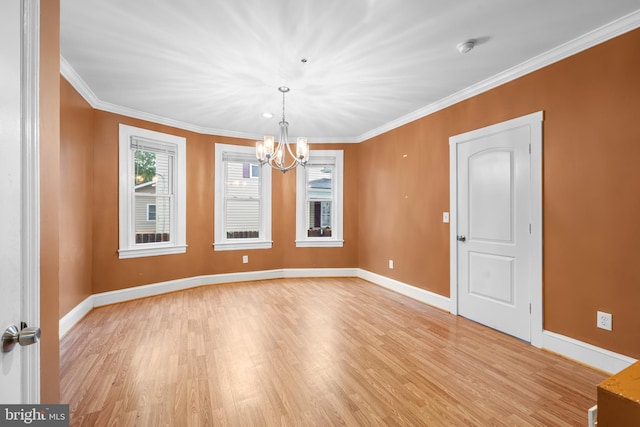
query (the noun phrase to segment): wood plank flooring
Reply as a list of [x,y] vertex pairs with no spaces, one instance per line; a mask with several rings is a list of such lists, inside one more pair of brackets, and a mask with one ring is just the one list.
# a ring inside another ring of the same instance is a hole
[[438,310],[359,279],[351,278],[286,279],[207,286],[94,309],[61,340],[61,399],[70,404],[71,426],[328,426],[333,425],[426,426],[585,426],[587,409],[596,403],[596,385],[607,376],[603,373],[540,350],[507,335]]

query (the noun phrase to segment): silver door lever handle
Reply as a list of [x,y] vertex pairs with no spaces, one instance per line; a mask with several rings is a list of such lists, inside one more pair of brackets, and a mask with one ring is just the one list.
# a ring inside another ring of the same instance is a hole
[[458,235],[457,238],[458,241],[462,242],[466,241],[466,237],[461,235]]

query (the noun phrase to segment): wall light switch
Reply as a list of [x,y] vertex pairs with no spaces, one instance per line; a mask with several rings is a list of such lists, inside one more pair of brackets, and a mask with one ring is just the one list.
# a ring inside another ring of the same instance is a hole
[[449,212],[443,212],[443,223],[449,223]]
[[393,260],[389,260],[389,269],[393,269],[394,267],[394,262]]

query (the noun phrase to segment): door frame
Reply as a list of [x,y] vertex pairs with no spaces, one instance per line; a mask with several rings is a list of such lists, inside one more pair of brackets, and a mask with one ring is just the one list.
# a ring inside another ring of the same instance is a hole
[[[21,191],[22,255],[21,259],[22,293],[21,321],[25,321],[31,326],[40,326],[40,219],[39,126],[39,112],[40,0],[21,0],[22,18],[21,63],[21,162],[22,186]],[[21,402],[33,404],[40,403],[40,344],[22,348],[22,376],[23,382]],[[57,337],[48,337],[45,339],[57,339]]]
[[450,137],[450,232],[450,313],[458,316],[458,268],[457,231],[458,165],[458,144],[477,138],[514,128],[528,125],[531,131],[530,180],[530,215],[531,233],[529,241],[530,283],[531,323],[531,344],[541,349],[543,337],[543,294],[542,271],[543,266],[542,237],[542,134],[543,112],[539,111],[527,115]]

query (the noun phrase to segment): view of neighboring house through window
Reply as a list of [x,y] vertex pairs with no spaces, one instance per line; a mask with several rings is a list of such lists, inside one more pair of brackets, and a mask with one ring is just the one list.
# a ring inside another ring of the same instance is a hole
[[296,242],[297,246],[342,246],[342,208],[343,154],[342,150],[312,150],[307,167],[296,169],[297,179],[296,195],[297,209]]
[[243,178],[259,178],[260,169],[260,165],[256,162],[246,162],[242,163],[242,170]]
[[308,223],[307,234],[308,237],[331,237],[331,212],[333,197],[332,186],[334,170],[334,166],[330,165],[309,165],[306,170],[307,192]]
[[120,221],[120,242],[119,257],[125,258],[186,252],[186,146],[184,138],[124,125],[120,125],[120,170],[129,170],[126,174],[120,174],[120,197],[119,201]]
[[250,147],[216,144],[216,153],[215,166],[216,170],[215,185],[215,250],[249,249],[254,248],[271,248],[271,169],[262,169],[255,156],[255,149]]
[[223,154],[225,178],[225,230],[227,239],[244,239],[260,237],[260,214],[261,206],[259,173],[256,179],[251,179],[251,164],[230,154]]
[[155,222],[156,220],[156,205],[154,204],[148,204],[147,207],[147,221],[151,221]]
[[171,241],[171,216],[174,194],[172,183],[174,153],[170,151],[146,151],[152,148],[141,149],[135,145],[138,141],[131,144],[134,152],[134,164],[135,230],[135,244],[165,242]]

